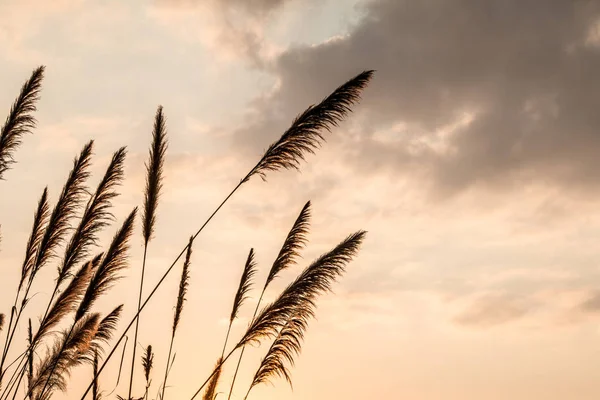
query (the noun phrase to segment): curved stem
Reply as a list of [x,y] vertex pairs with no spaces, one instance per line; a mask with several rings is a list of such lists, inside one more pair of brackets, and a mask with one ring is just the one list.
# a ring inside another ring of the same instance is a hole
[[[138,317],[134,320],[136,320],[135,331],[134,335],[133,348],[131,370],[129,384],[128,395],[127,399],[131,399],[132,388],[134,372],[135,368],[135,358],[137,346],[138,331],[139,327],[139,322],[140,318]],[[138,311],[140,310],[142,299],[143,287],[145,271],[146,257],[147,253],[148,241],[145,241],[144,248],[142,268],[142,272],[140,282],[139,296],[138,303]]]

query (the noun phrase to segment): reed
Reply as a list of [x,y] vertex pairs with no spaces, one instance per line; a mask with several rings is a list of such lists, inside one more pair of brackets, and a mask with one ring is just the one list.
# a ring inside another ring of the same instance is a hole
[[[373,71],[364,71],[337,88],[331,94],[296,117],[288,129],[266,149],[263,155],[200,226],[147,295],[144,284],[148,248],[156,230],[157,210],[164,178],[164,162],[168,144],[163,109],[159,106],[155,115],[148,161],[141,222],[144,250],[141,265],[137,306],[134,314],[119,335],[115,335],[123,314],[122,303],[106,314],[95,310],[98,298],[111,293],[129,265],[129,249],[138,208],[131,210],[104,251],[98,251],[100,234],[115,220],[112,208],[124,178],[124,163],[127,152],[123,146],[114,153],[104,174],[93,192],[88,190],[94,142],[87,142],[73,162],[73,166],[55,203],[51,208],[48,187],[43,190],[33,214],[33,221],[19,270],[19,277],[10,314],[0,314],[0,330],[4,335],[0,366],[0,400],[16,400],[18,396],[32,400],[48,400],[58,392],[67,392],[72,371],[83,366],[90,368],[90,380],[81,399],[90,392],[93,400],[107,399],[118,388],[127,349],[123,346],[115,387],[110,394],[100,389],[101,374],[134,325],[132,360],[127,387],[128,397],[114,396],[119,399],[136,400],[165,399],[168,380],[175,361],[175,342],[190,284],[192,247],[197,237],[228,201],[242,186],[256,176],[266,180],[269,174],[284,169],[299,169],[308,154],[314,153],[325,141],[327,133],[348,115],[373,75]],[[232,325],[244,311],[258,270],[254,249],[250,250],[244,264],[233,302],[223,345],[212,371],[192,396],[192,400],[206,388],[202,399],[215,400],[224,365],[236,351],[240,350],[229,394],[230,399],[246,345],[270,343],[246,393],[246,399],[256,386],[281,376],[291,384],[291,369],[300,351],[309,320],[314,316],[318,299],[344,274],[346,267],[356,256],[365,237],[364,230],[354,233],[310,264],[268,305],[262,305],[266,291],[282,272],[298,263],[302,249],[308,244],[308,233],[312,211],[310,200],[303,207],[289,231],[261,289],[247,328],[239,338],[232,339]],[[140,316],[184,253],[185,257],[179,282],[163,379],[159,383],[156,398],[150,395],[156,349],[148,344],[140,360],[145,387],[142,397],[132,396],[136,361],[136,345],[140,332]],[[23,85],[0,132],[0,182],[16,162],[15,154],[24,137],[33,132],[36,122],[34,116],[45,69],[40,66]],[[49,301],[36,319],[26,315],[33,285],[41,270],[51,264],[57,268],[56,280],[35,283],[48,285]],[[22,341],[26,345],[13,359],[14,348]],[[26,331],[26,337],[16,341],[16,332]],[[22,318],[27,318],[27,329],[20,329]]]
[[162,400],[165,398],[165,392],[168,378],[168,374],[174,360],[171,359],[175,337],[180,320],[189,284],[190,274],[189,270],[191,262],[192,249],[193,241],[193,237],[190,237],[180,280],[178,294],[175,308],[168,354],[162,388],[159,398]]
[[131,369],[128,394],[128,398],[131,398],[135,366],[135,361],[140,317],[139,313],[141,306],[144,283],[145,270],[148,245],[154,233],[159,196],[162,185],[165,153],[167,149],[167,144],[165,122],[162,106],[159,106],[156,113],[152,137],[153,137],[152,144],[149,153],[149,160],[146,166],[147,171],[145,192],[144,193],[145,200],[142,221],[143,230],[144,250],[138,299],[138,314],[135,318],[135,329],[133,345]]

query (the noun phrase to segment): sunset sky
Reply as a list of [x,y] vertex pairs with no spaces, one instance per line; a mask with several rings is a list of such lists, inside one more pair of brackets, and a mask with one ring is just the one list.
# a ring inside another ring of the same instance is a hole
[[[114,150],[127,145],[126,181],[114,206],[116,221],[101,237],[104,246],[133,207],[142,205],[147,155],[156,106],[164,106],[169,140],[163,196],[159,205],[155,237],[150,246],[146,282],[154,284],[202,223],[298,114],[365,69],[378,71],[353,114],[326,137],[328,142],[297,171],[278,172],[249,182],[231,199],[194,243],[190,289],[176,343],[176,357],[167,394],[174,399],[188,400],[211,370],[221,350],[233,298],[249,248],[255,247],[261,285],[287,233],[306,200],[314,204],[309,242],[300,265],[280,276],[266,295],[270,301],[307,264],[355,230],[369,231],[360,253],[331,293],[322,297],[293,372],[293,391],[283,379],[255,388],[249,400],[401,399],[406,400],[597,400],[600,396],[600,4],[598,0],[418,0],[51,0],[0,0],[0,119],[6,115],[23,82],[37,65],[47,66],[34,135],[27,136],[16,154],[17,162],[0,183],[0,311],[9,314],[35,206],[46,184],[53,205],[77,154],[88,140],[95,139],[91,187],[95,187]],[[154,384],[150,392],[153,400],[164,369],[180,270],[178,266],[142,315],[140,346],[152,344],[156,351]],[[133,239],[128,274],[100,304],[102,311],[125,302],[125,323],[135,311],[143,245],[139,222]],[[266,347],[248,350],[233,399],[242,399]],[[57,270],[48,265],[37,282],[31,310],[46,306]],[[78,399],[92,371],[82,366],[75,375],[67,397]],[[232,333],[239,338],[251,316],[258,294],[254,291]],[[114,388],[118,358],[100,380],[107,393]],[[219,391],[228,391],[234,367],[227,363]],[[115,394],[128,395],[125,377]],[[144,391],[140,374],[135,391]],[[18,331],[24,339],[25,322]]]

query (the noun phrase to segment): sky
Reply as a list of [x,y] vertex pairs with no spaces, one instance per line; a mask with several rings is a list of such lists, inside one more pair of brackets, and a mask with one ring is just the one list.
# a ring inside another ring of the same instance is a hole
[[[345,399],[492,400],[591,400],[600,397],[600,133],[600,1],[480,0],[147,0],[94,2],[90,0],[22,1],[0,0],[0,109],[7,113],[23,82],[37,65],[47,66],[34,134],[26,137],[16,156],[17,162],[0,183],[0,312],[10,309],[36,202],[47,184],[51,201],[56,199],[76,154],[90,138],[95,141],[91,187],[95,186],[115,149],[127,145],[126,180],[114,208],[116,221],[101,237],[104,246],[132,208],[142,205],[146,160],[156,106],[164,106],[169,140],[163,196],[159,205],[155,237],[150,245],[146,281],[154,284],[201,224],[298,114],[365,69],[376,69],[375,77],[346,121],[326,136],[328,142],[297,171],[284,171],[248,182],[222,209],[195,242],[189,294],[175,346],[177,354],[167,395],[188,399],[208,375],[221,351],[233,298],[248,250],[255,248],[259,270],[256,282],[263,282],[287,232],[306,201],[313,201],[310,240],[300,265],[282,275],[265,296],[271,301],[304,266],[355,230],[368,230],[364,246],[332,293],[321,297],[292,374],[293,391],[283,379],[255,388],[248,399],[307,400]],[[156,350],[154,395],[164,367],[180,270],[174,270],[141,316],[140,347],[151,343]],[[127,276],[98,305],[103,311],[125,302],[124,322],[134,314],[143,247],[139,223],[133,239]],[[248,350],[233,399],[242,399],[266,347]],[[47,303],[55,270],[48,266],[38,281],[30,308],[37,311]],[[65,398],[78,398],[91,372],[86,366],[77,371]],[[258,296],[254,292],[231,333],[238,338],[247,324]],[[112,361],[100,382],[107,392],[114,387],[118,362]],[[219,391],[226,392],[234,370],[227,364]],[[126,395],[123,381],[115,393]]]

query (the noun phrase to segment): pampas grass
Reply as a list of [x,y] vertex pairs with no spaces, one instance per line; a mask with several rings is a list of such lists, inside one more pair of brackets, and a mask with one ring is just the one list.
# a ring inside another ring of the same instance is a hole
[[[153,235],[156,218],[156,213],[162,184],[164,164],[164,160],[167,147],[165,120],[162,106],[159,106],[156,113],[152,137],[153,137],[152,144],[149,153],[149,161],[146,165],[147,172],[144,196],[145,197],[142,221],[144,244],[144,251],[140,281],[140,285],[138,298],[138,315],[141,308],[148,244]],[[136,352],[140,317],[137,315],[135,319],[135,329],[128,397],[131,398],[135,366],[135,358]]]
[[218,384],[221,371],[221,366],[227,345],[232,326],[234,321],[237,317],[240,309],[243,304],[248,298],[248,294],[253,285],[253,278],[257,271],[256,268],[254,249],[250,249],[240,280],[234,299],[229,321],[228,328],[221,355],[217,361],[217,371],[212,377],[202,400],[213,400],[215,395]]
[[[304,206],[288,234],[270,270],[260,296],[257,302],[252,319],[255,318],[260,306],[266,290],[269,285],[278,275],[282,271],[296,264],[297,260],[300,256],[299,252],[306,244],[308,231],[310,224],[311,202],[309,200]],[[242,346],[228,396],[228,400],[231,398],[239,369],[244,354],[245,346]]]
[[168,376],[169,371],[172,365],[171,357],[176,333],[180,320],[189,284],[190,275],[189,271],[191,260],[193,240],[193,237],[190,237],[188,245],[179,285],[179,289],[175,309],[172,328],[172,332],[169,347],[168,355],[165,370],[164,381],[163,381],[161,393],[159,399],[164,400]]
[[148,345],[142,358],[142,364],[144,372],[144,375],[146,383],[145,392],[143,398],[147,399],[149,389],[151,381],[150,376],[153,366],[154,354],[151,345]]
[[35,126],[36,120],[33,115],[36,110],[36,104],[39,99],[39,95],[45,67],[41,66],[33,71],[29,79],[24,83],[18,96],[11,108],[3,126],[0,130],[0,180],[2,180],[5,172],[15,163],[14,157],[14,153],[16,149],[21,143],[23,136],[31,132]]
[[[112,206],[124,177],[123,166],[126,154],[126,148],[116,150],[95,191],[90,194],[87,188],[94,141],[88,142],[74,160],[73,167],[52,210],[47,187],[43,192],[34,211],[32,228],[26,246],[15,297],[6,328],[4,314],[0,314],[0,330],[6,332],[0,364],[0,400],[15,400],[22,390],[30,400],[48,400],[57,392],[66,392],[72,372],[83,365],[91,369],[91,378],[81,400],[91,391],[93,400],[110,397],[119,385],[129,330],[135,325],[133,359],[128,382],[128,400],[150,400],[151,372],[154,366],[154,348],[147,346],[142,357],[143,375],[145,389],[142,397],[131,397],[135,377],[135,351],[139,330],[139,316],[185,253],[175,306],[164,377],[156,398],[164,400],[168,378],[175,360],[175,339],[189,288],[192,246],[197,237],[228,201],[243,185],[256,175],[266,180],[268,174],[284,169],[299,169],[307,154],[314,153],[326,139],[325,134],[346,117],[373,75],[373,71],[364,71],[340,86],[321,102],[306,109],[276,141],[269,146],[263,155],[200,226],[143,300],[145,268],[148,246],[156,231],[156,216],[163,180],[164,159],[167,147],[165,120],[162,107],[158,107],[155,117],[147,171],[141,227],[144,248],[136,312],[119,335],[115,335],[123,312],[123,305],[116,306],[106,316],[95,310],[98,298],[112,292],[129,264],[128,255],[137,209],[129,213],[107,247],[92,257],[99,244],[99,235],[113,221]],[[301,250],[306,246],[312,205],[307,202],[296,219],[267,275],[248,327],[229,347],[232,324],[243,313],[243,305],[248,302],[257,269],[253,248],[248,254],[233,301],[228,327],[221,353],[212,372],[191,398],[193,400],[206,387],[203,399],[215,400],[221,372],[234,352],[241,349],[229,395],[231,397],[245,345],[271,342],[265,356],[258,367],[245,397],[258,385],[282,377],[291,384],[291,368],[300,352],[304,333],[315,312],[317,301],[343,274],[347,265],[356,255],[365,236],[364,230],[353,234],[305,268],[272,303],[263,307],[262,302],[266,289],[282,272],[298,263]],[[23,138],[35,125],[34,113],[45,68],[39,67],[24,85],[0,133],[0,179],[14,162],[14,153]],[[51,264],[57,267],[57,277],[48,290],[49,300],[35,327],[29,317],[25,350],[12,361],[11,347],[30,298],[31,287],[40,270]],[[99,382],[102,371],[125,339],[115,387],[111,393],[101,392]],[[12,373],[6,385],[2,384],[8,370]],[[64,249],[64,257],[59,257],[59,249]]]

